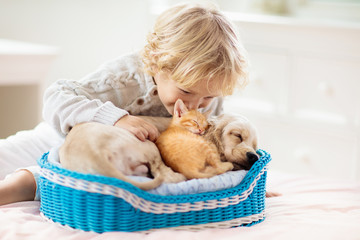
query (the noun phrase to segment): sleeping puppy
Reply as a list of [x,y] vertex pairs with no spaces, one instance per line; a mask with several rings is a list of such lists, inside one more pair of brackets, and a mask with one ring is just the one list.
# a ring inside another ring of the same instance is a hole
[[[64,144],[60,147],[59,152],[60,162],[64,168],[74,171],[93,174],[98,174],[119,179],[130,183],[144,190],[152,189],[157,187],[163,182],[179,182],[185,180],[184,176],[173,171],[163,163],[159,152],[155,144],[148,140],[144,142],[141,141],[128,131],[124,129],[93,122],[88,122],[75,125],[66,137]],[[149,169],[154,179],[148,182],[136,182],[125,176],[127,175],[148,176]]]
[[[234,166],[234,170],[238,170],[242,169],[249,170],[251,167],[259,158],[256,152],[258,142],[257,131],[254,125],[246,118],[240,115],[234,115],[225,114],[208,119],[210,126],[209,130],[205,133],[205,137],[216,145],[221,156],[222,161],[227,161],[232,162]],[[276,192],[270,192],[266,191],[266,197],[274,197],[281,196],[281,194]]]
[[[241,115],[229,114],[222,114],[222,115],[210,117],[208,120],[210,126],[203,136],[209,141],[215,144],[221,156],[221,160],[224,161],[232,162],[234,166],[234,170],[238,170],[242,169],[249,170],[251,167],[259,158],[256,152],[258,141],[257,131],[255,127],[248,119]],[[156,125],[160,132],[164,130],[168,125],[171,119],[160,117],[152,117],[138,116],[151,123]]]
[[[215,144],[221,156],[221,160],[232,162],[234,166],[234,170],[240,170],[242,169],[249,170],[251,167],[259,158],[256,152],[258,141],[257,131],[255,127],[248,119],[243,116],[239,115],[224,114],[222,115],[212,117],[208,120],[210,124],[210,128],[205,133],[204,137]],[[155,123],[161,123],[162,129],[165,129],[163,125],[169,125],[170,120],[165,118],[151,117],[150,118],[144,117],[147,121]],[[276,192],[270,192],[266,191],[266,197],[274,197],[281,196],[281,194]]]
[[258,140],[256,128],[248,119],[240,115],[223,114],[209,119],[210,127],[205,134],[204,137],[216,145],[221,156],[221,160],[231,162],[234,166],[234,170],[238,170],[242,169],[249,170],[251,167],[259,158],[256,152]]

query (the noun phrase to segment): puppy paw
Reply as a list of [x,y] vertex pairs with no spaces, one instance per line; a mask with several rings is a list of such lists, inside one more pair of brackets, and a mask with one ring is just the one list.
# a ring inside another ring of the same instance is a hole
[[147,176],[147,175],[149,171],[148,167],[144,165],[140,165],[136,167],[133,170],[133,175],[138,176]]
[[227,170],[225,171],[230,171],[234,168],[233,164],[229,162],[227,162],[223,163],[227,165],[224,165],[224,168]]
[[228,162],[222,162],[218,169],[218,174],[220,174],[224,173],[228,171],[231,171],[234,167],[232,163]]

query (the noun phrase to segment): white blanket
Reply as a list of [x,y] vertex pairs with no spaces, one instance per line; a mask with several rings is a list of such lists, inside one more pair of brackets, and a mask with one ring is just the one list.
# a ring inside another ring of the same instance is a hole
[[[234,187],[238,185],[242,180],[245,176],[248,171],[242,170],[237,171],[232,171],[219,175],[213,177],[208,179],[194,179],[181,182],[177,183],[163,183],[158,187],[154,189],[147,191],[153,194],[164,195],[183,195],[200,193],[217,191]],[[143,177],[129,176],[133,179],[139,182],[149,181],[150,178]]]

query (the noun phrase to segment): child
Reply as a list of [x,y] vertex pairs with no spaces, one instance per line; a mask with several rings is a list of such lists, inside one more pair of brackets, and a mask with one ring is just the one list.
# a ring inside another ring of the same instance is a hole
[[0,140],[0,159],[1,165],[5,164],[10,165],[13,169],[20,168],[0,183],[0,205],[19,201],[34,200],[38,175],[38,167],[23,168],[29,165],[36,165],[36,161],[42,154],[63,141],[65,136],[71,129],[75,125],[82,122],[93,121],[126,129],[144,142],[146,138],[154,142],[159,134],[155,126],[135,116],[138,115],[161,116],[171,116],[175,101],[180,98],[189,109],[198,109],[205,111],[212,109],[212,114],[218,115],[222,110],[222,96],[231,94],[236,86],[245,86],[247,77],[245,53],[237,36],[235,28],[218,10],[197,5],[180,5],[169,9],[159,16],[152,31],[148,36],[148,42],[141,54],[137,53],[121,57],[102,66],[95,72],[78,81],[70,80],[60,80],[51,85],[45,92],[43,114],[45,121],[33,130],[19,133],[5,140]]

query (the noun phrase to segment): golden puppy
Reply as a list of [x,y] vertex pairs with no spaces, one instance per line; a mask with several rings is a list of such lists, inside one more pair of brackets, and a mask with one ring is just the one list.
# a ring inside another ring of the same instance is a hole
[[[204,137],[215,144],[221,156],[221,160],[232,162],[234,166],[234,170],[238,170],[242,169],[249,170],[251,167],[259,158],[256,152],[258,141],[257,131],[255,127],[248,119],[241,115],[229,114],[222,114],[222,115],[210,117],[208,120],[210,126],[208,130],[205,132]],[[170,122],[170,118],[138,116],[145,120],[155,124],[161,133],[167,127]]]
[[[173,171],[163,163],[159,152],[155,144],[149,140],[142,142],[127,130],[116,127],[93,122],[89,122],[75,125],[66,137],[64,144],[60,147],[59,152],[60,162],[64,168],[74,171],[85,173],[98,174],[117,178],[130,183],[144,190],[152,189],[158,186],[163,182],[179,182],[185,180],[184,176]],[[154,177],[153,181],[145,182],[137,182],[127,177],[129,175],[147,176],[149,171]]]
[[[205,133],[204,137],[215,144],[221,156],[221,160],[232,162],[234,166],[234,170],[238,170],[242,169],[249,170],[251,167],[259,158],[256,152],[258,143],[257,131],[255,127],[248,119],[243,116],[239,115],[223,114],[223,115],[212,117],[208,120],[210,124],[210,128]],[[167,125],[170,121],[163,118],[158,118],[145,119],[148,120],[153,121],[158,123]],[[281,194],[276,192],[266,192],[266,197],[274,197],[281,196]]]
[[223,114],[209,119],[210,127],[204,136],[206,138],[216,145],[221,156],[222,161],[227,161],[233,163],[234,166],[234,170],[244,169],[248,171],[251,167],[259,158],[256,152],[258,142],[257,131],[254,125],[246,118],[244,116],[238,115]]

